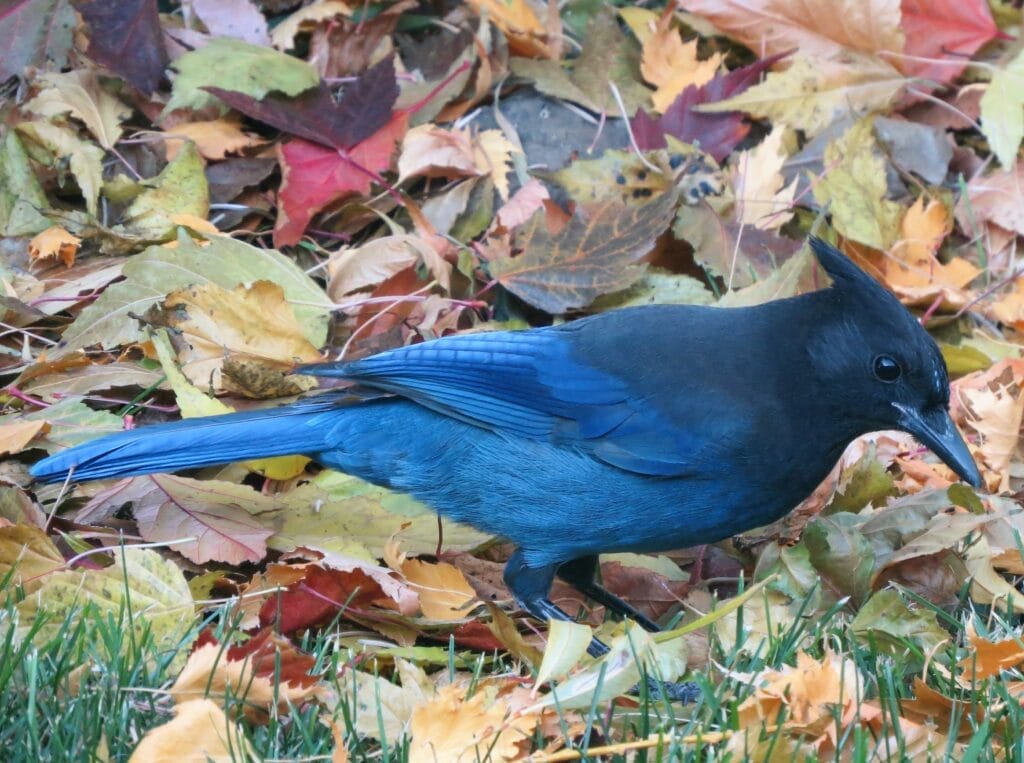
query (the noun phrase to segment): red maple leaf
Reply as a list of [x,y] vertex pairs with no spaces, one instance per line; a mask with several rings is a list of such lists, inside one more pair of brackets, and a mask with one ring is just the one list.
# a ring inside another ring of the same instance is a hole
[[408,111],[395,112],[380,130],[348,150],[327,148],[303,139],[296,138],[280,146],[279,157],[283,177],[278,199],[279,211],[274,230],[274,246],[279,247],[297,243],[314,215],[328,205],[350,194],[369,194],[373,180],[385,184],[380,174],[390,166],[396,145],[406,133],[408,122]]
[[978,49],[1001,34],[992,16],[987,0],[902,0],[902,24],[906,37],[904,52],[909,56],[941,60],[936,63],[907,59],[897,62],[906,74],[943,83],[950,82],[958,77]]

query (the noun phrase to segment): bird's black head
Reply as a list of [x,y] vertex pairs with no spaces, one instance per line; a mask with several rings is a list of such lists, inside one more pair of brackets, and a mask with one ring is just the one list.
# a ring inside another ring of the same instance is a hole
[[831,288],[816,295],[828,306],[817,325],[808,327],[810,362],[819,381],[829,390],[829,399],[839,407],[836,412],[865,432],[884,429],[900,429],[913,435],[933,451],[964,480],[975,486],[981,485],[981,474],[948,413],[949,384],[945,363],[935,342],[899,301],[834,247],[813,236],[810,240],[812,250],[833,281]]

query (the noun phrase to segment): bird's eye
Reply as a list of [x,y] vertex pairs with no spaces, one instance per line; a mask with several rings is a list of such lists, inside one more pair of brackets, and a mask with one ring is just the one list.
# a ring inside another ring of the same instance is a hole
[[874,360],[874,374],[880,381],[887,382],[894,382],[899,379],[902,373],[901,365],[892,357],[888,355],[879,355]]

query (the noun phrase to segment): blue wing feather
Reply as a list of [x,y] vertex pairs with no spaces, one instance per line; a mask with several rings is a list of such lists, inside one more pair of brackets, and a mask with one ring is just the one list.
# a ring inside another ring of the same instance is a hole
[[412,399],[424,406],[483,427],[534,439],[547,440],[580,448],[613,465],[634,472],[661,476],[678,475],[691,471],[694,454],[702,446],[671,426],[620,378],[574,358],[573,344],[563,331],[554,328],[527,332],[501,332],[461,335],[397,349],[349,363],[306,366],[300,373],[341,377]]

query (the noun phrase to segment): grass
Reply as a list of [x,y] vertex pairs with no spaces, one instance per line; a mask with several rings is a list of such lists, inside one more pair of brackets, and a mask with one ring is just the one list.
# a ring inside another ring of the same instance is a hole
[[[129,644],[124,619],[88,611],[74,621],[66,621],[52,640],[34,646],[30,638],[17,643],[9,626],[16,614],[10,606],[0,615],[0,713],[0,756],[5,761],[127,761],[144,732],[171,719],[173,702],[166,692],[200,626],[184,641],[179,652],[157,650],[147,629]],[[999,612],[972,611],[967,603],[955,613],[937,612],[953,637],[936,654],[926,655],[909,639],[897,644],[858,640],[849,627],[850,615],[838,606],[823,615],[796,618],[776,636],[756,647],[740,638],[728,652],[713,644],[713,657],[728,676],[717,684],[698,674],[705,693],[697,703],[687,706],[670,703],[642,688],[635,707],[593,707],[586,717],[587,733],[568,742],[579,749],[645,739],[653,733],[675,731],[675,737],[706,735],[736,727],[736,708],[755,688],[737,674],[794,664],[799,649],[820,657],[827,648],[854,661],[862,678],[866,698],[881,698],[883,732],[892,736],[886,759],[908,759],[911,754],[892,720],[901,713],[898,699],[912,696],[912,680],[924,672],[931,687],[953,697],[949,671],[963,658],[967,626],[994,639],[1021,633],[1020,618]],[[1007,680],[989,680],[960,695],[964,703],[953,711],[969,725],[962,761],[1024,760],[1024,712],[1008,678],[1022,678],[1003,673]],[[329,760],[335,744],[318,705],[310,704],[271,714],[265,724],[243,722],[248,738],[265,761]],[[340,697],[334,720],[345,730],[351,761],[402,761],[408,759],[408,745],[382,747],[377,741],[356,738],[352,725],[353,706],[340,687],[335,687]],[[316,658],[318,671],[334,676],[353,656],[330,629],[307,637],[301,647]],[[632,751],[628,759],[637,761],[721,759],[718,747],[667,742],[660,748]],[[836,718],[842,760],[866,761],[878,742],[860,726],[841,726]],[[457,662],[470,665],[477,678],[518,670],[510,660],[462,653]],[[774,760],[811,759],[786,755],[782,732],[765,734]],[[224,634],[231,629],[226,606],[209,614],[201,627],[212,625]],[[450,665],[437,668],[454,671],[457,654],[449,646]],[[952,757],[949,750],[935,750],[932,760]],[[1005,756],[996,758],[993,741],[1002,745]],[[601,760],[628,760],[622,753]]]

